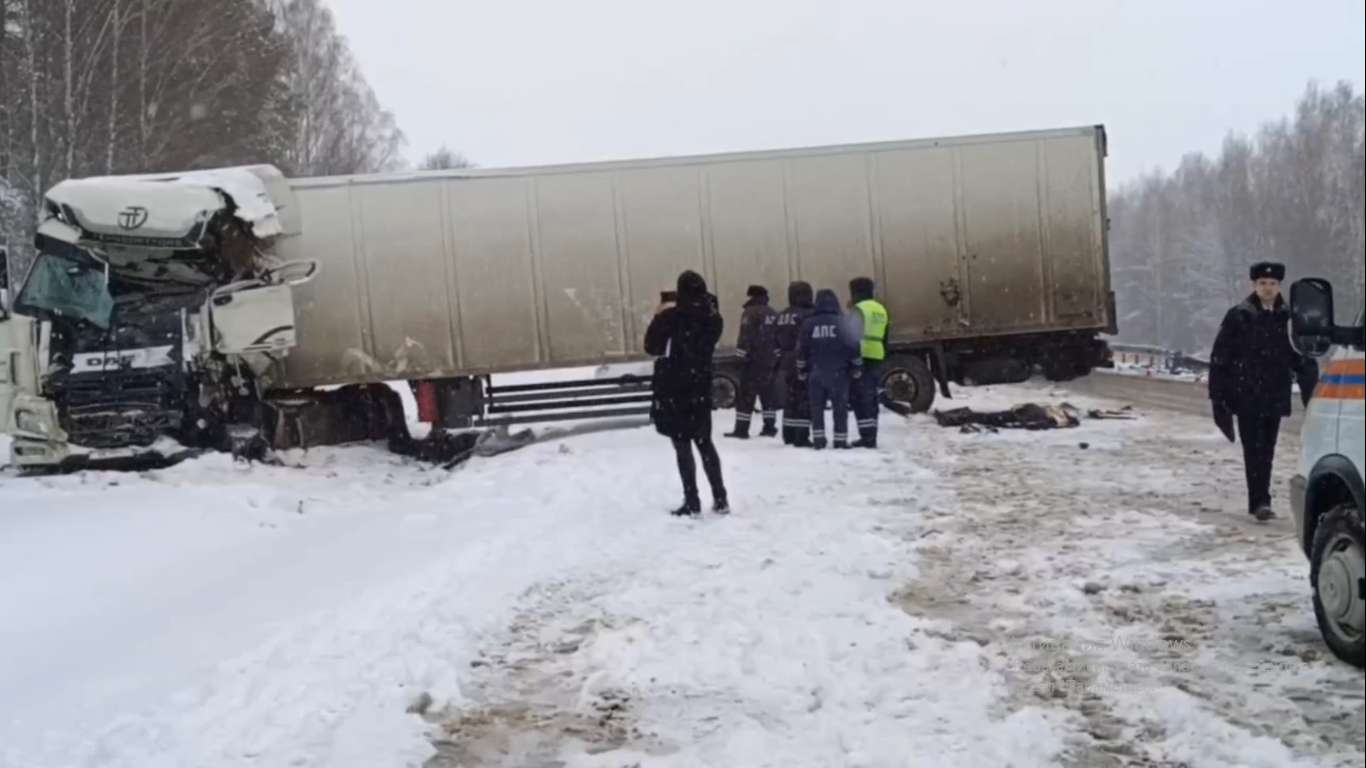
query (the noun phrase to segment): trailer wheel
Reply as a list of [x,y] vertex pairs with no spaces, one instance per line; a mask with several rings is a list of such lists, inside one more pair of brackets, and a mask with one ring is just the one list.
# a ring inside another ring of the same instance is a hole
[[913,413],[926,413],[932,405],[936,396],[936,383],[928,365],[920,357],[900,357],[892,359],[887,369],[883,371],[881,383],[884,398],[904,405]]
[[1363,540],[1363,524],[1354,504],[1348,503],[1332,509],[1323,516],[1315,530],[1311,552],[1311,581],[1315,614],[1323,639],[1340,659],[1358,667],[1366,663],[1366,596],[1362,592],[1366,577],[1366,565],[1363,560],[1366,544]]
[[734,408],[738,397],[738,382],[729,374],[717,372],[712,377],[712,392],[713,408],[717,410],[724,410]]
[[1065,382],[1089,375],[1091,367],[1080,354],[1067,353],[1045,360],[1041,367],[1046,379],[1056,382]]

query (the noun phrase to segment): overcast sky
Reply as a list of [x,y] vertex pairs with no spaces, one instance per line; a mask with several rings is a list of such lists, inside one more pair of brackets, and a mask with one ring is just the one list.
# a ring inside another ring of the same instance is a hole
[[414,161],[444,143],[486,167],[787,147],[1105,123],[1110,133],[1110,178],[1121,181],[1154,167],[1172,168],[1187,150],[1216,151],[1228,130],[1248,131],[1288,112],[1311,78],[1328,85],[1345,78],[1363,87],[1366,5],[1362,0],[934,0],[674,0],[328,0],[368,79],[409,137],[408,157]]

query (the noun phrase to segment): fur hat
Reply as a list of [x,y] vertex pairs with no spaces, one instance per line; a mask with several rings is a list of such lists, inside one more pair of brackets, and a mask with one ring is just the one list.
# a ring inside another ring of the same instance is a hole
[[1273,262],[1260,262],[1255,264],[1251,267],[1249,272],[1251,280],[1255,281],[1261,279],[1273,279],[1279,281],[1283,281],[1286,273],[1286,268],[1284,264]]

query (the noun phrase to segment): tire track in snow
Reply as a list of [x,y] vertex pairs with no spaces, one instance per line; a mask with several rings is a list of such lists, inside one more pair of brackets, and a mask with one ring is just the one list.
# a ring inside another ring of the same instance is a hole
[[[918,548],[923,574],[902,592],[901,605],[912,614],[942,618],[951,636],[983,642],[1012,685],[1014,705],[1047,704],[1072,714],[1077,727],[1064,758],[1076,766],[1176,766],[1193,760],[1210,765],[1359,765],[1363,754],[1360,674],[1330,659],[1314,631],[1303,558],[1294,545],[1291,520],[1256,525],[1241,511],[1242,479],[1236,449],[1192,431],[1186,418],[1157,414],[1138,422],[1098,422],[1078,430],[1020,435],[960,435],[940,432],[941,444],[917,450],[916,457],[957,480],[956,507],[927,521]],[[1277,456],[1281,482],[1293,464],[1297,441],[1289,435]],[[1183,715],[1164,717],[1153,701]]]
[[[909,541],[922,515],[947,503],[946,485],[929,470],[905,464],[903,452],[796,452],[766,440],[722,446],[736,514],[729,519],[668,520],[660,508],[641,510],[641,522],[606,539],[596,560],[528,592],[518,604],[516,619],[485,645],[461,706],[433,713],[437,754],[427,768],[451,768],[463,761],[486,766],[768,766],[891,765],[914,753],[935,764],[1050,765],[1060,747],[1050,723],[1033,711],[1010,712],[996,705],[1003,690],[998,674],[986,669],[978,646],[935,637],[933,623],[913,620],[888,599],[895,587],[917,572]],[[905,425],[890,425],[888,443],[906,443]]]

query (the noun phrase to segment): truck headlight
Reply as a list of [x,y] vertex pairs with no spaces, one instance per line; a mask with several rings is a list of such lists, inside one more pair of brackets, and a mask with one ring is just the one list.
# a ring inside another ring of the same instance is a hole
[[21,431],[48,436],[51,428],[47,420],[41,415],[32,411],[20,410],[16,412],[16,425],[19,431]]

